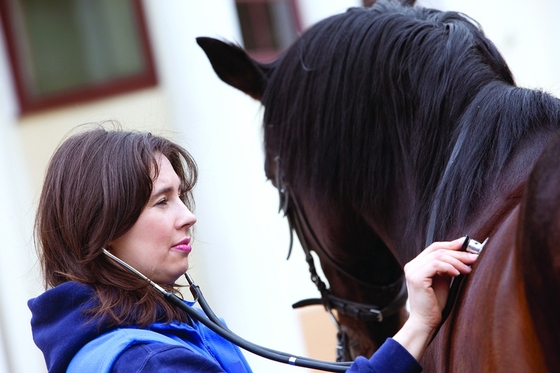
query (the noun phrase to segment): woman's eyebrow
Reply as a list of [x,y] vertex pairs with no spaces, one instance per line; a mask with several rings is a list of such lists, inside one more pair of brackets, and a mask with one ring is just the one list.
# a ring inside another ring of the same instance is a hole
[[153,199],[161,195],[166,194],[173,191],[174,189],[173,187],[169,186],[164,186],[152,193],[152,195],[149,199]]

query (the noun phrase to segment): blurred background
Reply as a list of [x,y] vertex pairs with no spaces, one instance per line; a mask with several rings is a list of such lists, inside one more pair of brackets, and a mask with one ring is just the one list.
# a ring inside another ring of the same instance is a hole
[[[43,288],[32,237],[33,220],[46,165],[55,148],[77,124],[116,120],[125,128],[148,130],[171,138],[185,146],[198,162],[201,177],[195,192],[197,222],[190,271],[215,310],[228,321],[230,328],[251,341],[296,354],[331,360],[335,357],[335,329],[322,307],[293,311],[290,304],[304,298],[319,296],[309,278],[302,251],[296,243],[291,259],[286,261],[289,239],[287,222],[277,213],[277,192],[264,176],[261,125],[262,108],[253,100],[221,82],[213,72],[202,50],[195,43],[196,36],[211,36],[242,44],[253,57],[265,61],[272,59],[308,27],[325,17],[365,3],[355,0],[0,0],[0,185],[0,373],[46,372],[42,355],[32,341],[27,300],[40,294]],[[560,88],[560,50],[556,45],[560,32],[560,3],[555,0],[535,0],[529,3],[519,0],[424,0],[418,4],[445,10],[458,10],[478,21],[506,58],[520,86],[543,89],[557,95]],[[306,371],[265,360],[246,353],[254,372]]]

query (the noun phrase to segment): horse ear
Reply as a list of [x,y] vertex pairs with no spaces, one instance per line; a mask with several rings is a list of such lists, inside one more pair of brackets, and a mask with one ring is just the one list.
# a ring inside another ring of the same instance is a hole
[[205,52],[215,72],[221,80],[235,88],[239,89],[255,99],[260,100],[262,96],[268,80],[266,73],[267,69],[262,65],[250,58],[246,52],[241,47],[215,39],[207,37],[198,37],[196,40],[198,44]]

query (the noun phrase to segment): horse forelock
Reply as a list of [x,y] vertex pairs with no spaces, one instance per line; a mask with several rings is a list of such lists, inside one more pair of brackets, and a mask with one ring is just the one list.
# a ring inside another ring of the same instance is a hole
[[[445,12],[419,7],[405,7],[381,0],[370,9],[357,8],[322,21],[307,31],[284,55],[275,67],[263,96],[266,147],[277,149],[282,158],[284,176],[293,187],[313,190],[317,198],[342,198],[357,207],[369,210],[371,214],[393,211],[396,199],[408,200],[410,220],[426,221],[430,205],[457,136],[459,123],[466,109],[481,89],[491,82],[500,81],[507,85],[514,85],[510,71],[495,47],[471,20],[456,12]],[[275,127],[273,136],[266,130]],[[411,223],[410,230],[418,230]]]

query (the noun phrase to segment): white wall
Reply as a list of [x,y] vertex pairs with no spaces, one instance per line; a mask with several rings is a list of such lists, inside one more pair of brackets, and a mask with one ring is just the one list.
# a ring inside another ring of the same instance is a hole
[[42,356],[32,343],[29,325],[30,313],[26,305],[27,299],[38,290],[34,251],[32,249],[30,234],[34,211],[30,204],[29,184],[23,156],[24,150],[20,147],[16,113],[15,97],[12,89],[4,41],[4,37],[0,37],[0,102],[0,273],[0,344],[0,371],[5,372],[40,372],[44,364]]
[[560,95],[560,70],[558,66],[560,59],[560,48],[558,44],[558,39],[560,35],[560,3],[556,0],[535,0],[530,2],[518,0],[421,0],[421,4],[439,9],[461,11],[480,23],[487,36],[495,43],[510,67],[519,86],[530,88],[542,89],[557,96]]
[[[291,303],[305,297],[317,296],[310,281],[301,249],[294,247],[294,258],[289,262],[285,262],[288,246],[288,229],[286,221],[277,214],[277,192],[264,178],[261,132],[261,112],[259,103],[223,83],[216,77],[205,55],[195,42],[196,36],[209,36],[234,41],[241,41],[232,1],[213,1],[211,8],[202,2],[196,5],[182,1],[147,1],[150,25],[154,33],[159,68],[164,90],[169,93],[173,120],[184,135],[184,144],[197,160],[200,170],[200,179],[195,192],[197,222],[191,264],[192,274],[200,285],[217,314],[225,318],[232,330],[251,341],[296,354],[306,354],[297,313],[291,309]],[[292,368],[267,361],[248,353],[247,356],[254,371],[282,372]]]

